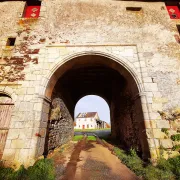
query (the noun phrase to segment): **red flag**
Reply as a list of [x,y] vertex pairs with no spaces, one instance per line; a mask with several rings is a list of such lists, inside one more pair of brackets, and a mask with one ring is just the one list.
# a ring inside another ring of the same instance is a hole
[[26,9],[25,16],[23,17],[28,18],[38,18],[40,13],[40,7],[42,6],[27,6]]
[[180,12],[178,6],[166,6],[171,19],[180,19]]

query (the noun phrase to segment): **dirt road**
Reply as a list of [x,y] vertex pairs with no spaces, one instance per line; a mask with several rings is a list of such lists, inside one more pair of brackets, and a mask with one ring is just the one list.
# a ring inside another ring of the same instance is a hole
[[[124,165],[123,165],[117,157],[111,153],[111,151],[107,148],[95,141],[88,141],[85,139],[83,139],[75,145],[75,146],[71,152],[68,156],[68,158],[65,158],[66,160],[63,165],[64,169],[63,176],[62,174],[61,177],[58,171],[57,173],[57,180],[138,180],[137,176]],[[59,165],[59,161],[56,161],[56,167],[62,167],[62,163],[61,166]],[[55,159],[57,159],[57,155],[56,154]],[[66,151],[65,154],[69,154]],[[56,170],[59,171],[58,169]]]

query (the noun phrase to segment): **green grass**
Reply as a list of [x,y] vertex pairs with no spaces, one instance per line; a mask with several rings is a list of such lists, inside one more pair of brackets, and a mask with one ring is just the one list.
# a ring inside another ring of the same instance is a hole
[[32,166],[31,166],[27,169],[24,168],[24,166],[22,166],[16,171],[15,171],[11,168],[6,168],[2,166],[0,166],[0,179],[7,180],[55,180],[55,170],[53,165],[53,161],[49,159],[42,159],[38,161]]
[[77,141],[82,140],[84,136],[82,135],[76,135],[73,137],[73,141]]
[[127,153],[123,150],[116,147],[114,149],[114,154],[128,167],[138,176],[144,179],[145,180],[180,180],[180,156],[179,156],[166,160],[162,158],[161,158],[157,161],[157,165],[156,167],[151,164],[152,163],[146,164],[144,164],[144,163],[141,159],[136,153],[135,150],[131,149],[129,153]]
[[87,140],[96,141],[96,137],[94,136],[89,136],[88,135]]
[[106,128],[104,129],[74,129],[75,132],[89,132],[99,130],[103,131],[104,130],[111,130],[111,128]]

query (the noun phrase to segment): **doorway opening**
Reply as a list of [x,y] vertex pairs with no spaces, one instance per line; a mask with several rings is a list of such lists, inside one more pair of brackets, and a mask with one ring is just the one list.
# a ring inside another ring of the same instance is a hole
[[75,110],[74,115],[75,113],[74,120],[74,129],[75,131],[79,131],[82,129],[91,130],[110,129],[110,112],[109,107],[106,101],[102,98],[98,96],[94,95],[89,95],[80,99],[77,103],[75,107]]
[[[82,97],[92,94],[97,95],[105,99],[110,108],[111,136],[116,139],[122,144],[128,148],[132,147],[136,149],[145,157],[149,158],[149,148],[146,135],[141,100],[139,96],[139,85],[137,81],[127,69],[128,68],[108,57],[99,55],[94,55],[84,55],[75,57],[58,67],[52,76],[46,89],[46,97],[51,98],[52,104],[50,116],[50,125],[51,129],[48,146],[54,147],[66,142],[71,139],[74,134],[74,110],[77,103]],[[55,131],[55,127],[60,130]],[[82,127],[86,128],[84,123]]]

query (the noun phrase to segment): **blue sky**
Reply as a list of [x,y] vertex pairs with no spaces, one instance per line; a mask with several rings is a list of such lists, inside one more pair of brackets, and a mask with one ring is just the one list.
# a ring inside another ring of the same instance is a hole
[[102,98],[98,96],[93,95],[90,95],[86,96],[79,100],[77,104],[76,103],[75,112],[75,117],[76,117],[78,113],[87,112],[98,112],[98,114],[101,120],[105,121],[109,123],[110,121],[110,112],[109,107],[105,100]]

